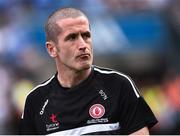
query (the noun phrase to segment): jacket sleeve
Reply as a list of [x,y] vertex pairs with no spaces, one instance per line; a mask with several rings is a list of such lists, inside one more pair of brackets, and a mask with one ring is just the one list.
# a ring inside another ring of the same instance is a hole
[[29,95],[26,100],[24,111],[21,118],[19,126],[19,134],[24,135],[33,135],[37,134],[37,132],[35,126],[35,120],[34,116],[33,103],[32,104],[33,100],[32,100]]
[[122,134],[130,134],[136,131],[142,129],[140,128],[146,127],[150,128],[156,124],[157,122],[157,120],[152,111],[144,99],[140,94],[133,82],[130,83],[127,79],[124,83],[123,91],[124,93],[122,94],[124,94],[122,98],[123,100],[121,114],[121,122],[120,120],[122,127]]

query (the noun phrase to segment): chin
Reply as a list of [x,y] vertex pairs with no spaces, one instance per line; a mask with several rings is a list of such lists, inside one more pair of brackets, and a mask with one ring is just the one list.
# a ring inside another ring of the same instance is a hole
[[90,66],[93,64],[84,64],[80,66],[79,69],[80,70],[86,70],[92,67]]

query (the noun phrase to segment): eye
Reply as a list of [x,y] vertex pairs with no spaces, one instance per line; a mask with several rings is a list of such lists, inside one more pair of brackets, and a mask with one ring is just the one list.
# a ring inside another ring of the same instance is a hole
[[76,34],[72,34],[69,38],[69,40],[74,40],[78,37],[77,36]]
[[86,40],[91,37],[91,36],[90,32],[89,32],[82,33],[82,36],[84,40]]
[[69,34],[65,39],[65,41],[69,41],[68,40],[72,41],[76,39],[77,39],[78,35],[74,33],[75,34]]

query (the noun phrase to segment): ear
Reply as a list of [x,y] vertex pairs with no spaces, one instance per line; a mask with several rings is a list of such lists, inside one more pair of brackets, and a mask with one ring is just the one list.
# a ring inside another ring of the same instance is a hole
[[54,58],[57,57],[57,50],[56,46],[54,42],[50,41],[51,42],[46,42],[46,48],[50,56]]

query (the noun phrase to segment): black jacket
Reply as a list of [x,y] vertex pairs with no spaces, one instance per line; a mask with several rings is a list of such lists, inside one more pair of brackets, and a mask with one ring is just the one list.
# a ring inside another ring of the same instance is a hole
[[92,71],[89,77],[84,81],[78,85],[72,88],[63,88],[59,83],[56,74],[50,79],[34,88],[31,92],[27,97],[24,112],[21,120],[20,127],[20,134],[53,134],[55,133],[65,135],[78,134],[76,135],[87,134],[129,134],[134,132],[146,126],[151,127],[157,123],[155,116],[138,91],[132,80],[126,75],[122,73],[112,70],[93,66]]

